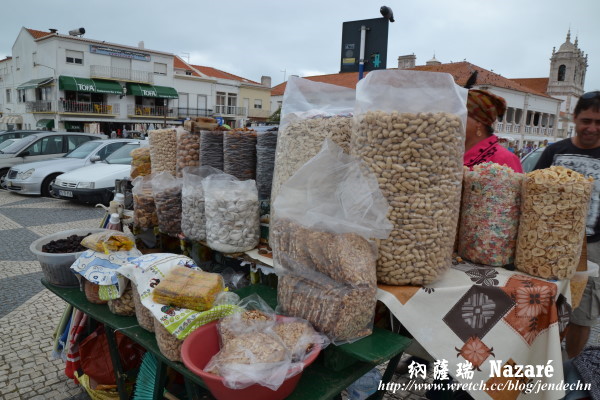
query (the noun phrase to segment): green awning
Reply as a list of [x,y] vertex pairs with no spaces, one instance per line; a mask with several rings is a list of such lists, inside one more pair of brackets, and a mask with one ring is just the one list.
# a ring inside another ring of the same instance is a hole
[[54,78],[50,77],[51,78],[46,78],[34,79],[26,82],[17,87],[18,90],[25,89],[36,88],[43,85],[47,84],[53,81]]
[[150,85],[141,84],[135,83],[127,83],[127,94],[137,96],[158,98],[177,99],[178,95],[176,89],[169,87]]
[[41,119],[37,121],[36,126],[38,128],[45,129],[43,128],[48,129],[50,130],[54,128],[54,120],[52,119]]
[[65,76],[59,76],[59,90],[68,90],[72,91],[96,93],[121,95],[123,92],[121,85],[116,81],[93,79]]

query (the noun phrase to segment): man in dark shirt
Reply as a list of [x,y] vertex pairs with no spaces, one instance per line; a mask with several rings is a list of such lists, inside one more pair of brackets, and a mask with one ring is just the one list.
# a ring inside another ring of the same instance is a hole
[[[586,93],[581,96],[574,110],[574,117],[576,137],[565,139],[548,146],[544,151],[534,169],[541,169],[556,165],[565,167],[594,178],[594,183],[586,225],[588,259],[595,263],[600,264],[600,91]],[[591,327],[597,323],[600,312],[600,277],[590,277],[586,287],[579,307],[574,310],[571,316],[566,337],[566,349],[569,359],[577,356],[584,348],[589,338]]]

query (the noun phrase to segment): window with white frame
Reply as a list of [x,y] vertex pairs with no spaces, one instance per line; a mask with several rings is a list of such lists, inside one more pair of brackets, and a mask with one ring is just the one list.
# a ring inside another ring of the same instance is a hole
[[155,62],[154,65],[154,73],[156,74],[163,75],[167,75],[167,65],[168,64]]
[[83,65],[83,60],[84,56],[82,51],[66,50],[66,63],[70,64],[74,64]]
[[6,89],[5,93],[6,97],[6,104],[11,103],[11,89]]
[[18,103],[24,103],[26,100],[26,93],[25,89],[17,89]]
[[262,109],[262,100],[260,99],[255,99],[254,102],[254,108],[257,109]]
[[37,62],[37,52],[33,52],[32,55],[32,60],[33,66],[36,66]]
[[20,70],[21,64],[20,58],[21,57],[17,56],[15,58],[15,64],[16,70]]

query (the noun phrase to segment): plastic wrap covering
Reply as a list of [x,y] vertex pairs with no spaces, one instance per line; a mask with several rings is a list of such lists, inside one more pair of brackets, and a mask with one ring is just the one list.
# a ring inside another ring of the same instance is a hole
[[134,179],[139,176],[143,176],[150,175],[152,171],[151,166],[151,162],[150,147],[144,146],[131,151],[131,157],[132,157],[130,178]]
[[196,167],[200,165],[200,133],[192,133],[181,128],[177,128],[177,154],[176,177],[180,178],[183,177],[183,169],[186,167]]
[[156,287],[153,293],[153,300],[157,303],[200,311],[204,311],[211,308],[218,294],[223,291],[224,287],[223,278],[218,274],[194,270],[183,267],[178,267],[171,270]]
[[134,207],[134,226],[144,230],[151,229],[158,225],[158,219],[152,189],[152,181],[153,175],[147,175],[149,176],[137,177],[132,182],[132,191]]
[[201,131],[200,154],[200,161],[202,166],[210,166],[223,171],[224,167],[223,140],[223,131],[216,130],[212,131]]
[[203,166],[201,167],[187,167],[183,169],[182,206],[182,213],[181,228],[184,235],[191,240],[202,241],[206,239],[205,201],[202,180],[206,177],[215,174],[222,173],[221,171],[209,166]]

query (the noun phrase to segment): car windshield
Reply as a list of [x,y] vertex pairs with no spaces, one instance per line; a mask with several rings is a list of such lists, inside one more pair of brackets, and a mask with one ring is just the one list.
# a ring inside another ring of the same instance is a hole
[[545,148],[539,148],[534,151],[530,153],[523,157],[521,161],[523,170],[526,173],[531,172],[535,167],[541,155]]
[[130,154],[132,150],[139,148],[140,145],[137,143],[131,143],[123,146],[114,152],[105,159],[105,162],[109,164],[130,164],[132,159],[131,154]]
[[1,143],[0,144],[0,150],[1,150],[13,144],[14,143],[18,142],[22,139],[16,138],[12,138],[14,139],[8,139]]
[[71,158],[82,159],[86,157],[96,149],[103,143],[95,141],[89,141],[82,144],[68,153],[63,157],[67,158]]
[[18,142],[13,143],[0,151],[0,153],[5,154],[14,154],[20,151],[30,144],[38,138],[36,135],[31,135],[20,139]]

